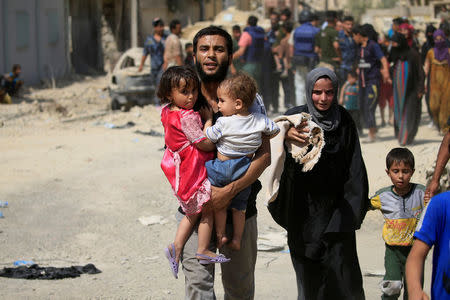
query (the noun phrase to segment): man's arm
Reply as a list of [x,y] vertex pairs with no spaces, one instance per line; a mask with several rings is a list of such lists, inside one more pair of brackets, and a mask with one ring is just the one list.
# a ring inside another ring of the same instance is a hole
[[141,59],[140,65],[138,69],[138,72],[141,72],[143,68],[143,66],[147,57],[147,55],[143,55]]
[[340,62],[342,60],[341,55],[341,51],[340,46],[338,42],[339,41],[333,41],[333,43],[332,43],[334,50],[335,48],[336,54],[337,56],[332,59],[335,61]]
[[233,60],[234,60],[241,57],[245,52],[247,48],[246,46],[240,46],[238,50],[233,53]]
[[439,187],[439,181],[445,167],[450,157],[450,131],[446,133],[440,146],[436,162],[436,164],[432,179],[431,180],[426,189],[425,196],[427,199],[431,199],[435,194]]
[[430,247],[424,242],[415,238],[413,246],[408,256],[406,263],[406,278],[408,290],[408,296],[410,300],[428,300],[429,298],[427,294],[423,290],[422,285],[422,281],[424,266],[425,259],[430,249]]
[[386,57],[384,56],[380,59],[382,66],[382,67],[380,71],[382,75],[383,79],[383,82],[387,82],[392,83],[391,78],[390,80],[389,68],[389,64]]
[[262,145],[257,151],[246,173],[241,177],[222,188],[211,186],[212,192],[211,199],[214,205],[215,210],[225,209],[230,203],[233,198],[241,191],[245,188],[249,186],[258,179],[265,169],[269,166],[271,162],[270,155],[270,138],[263,135],[262,140]]
[[181,53],[180,55],[177,55],[176,58],[176,62],[178,66],[182,66],[183,65],[183,61]]

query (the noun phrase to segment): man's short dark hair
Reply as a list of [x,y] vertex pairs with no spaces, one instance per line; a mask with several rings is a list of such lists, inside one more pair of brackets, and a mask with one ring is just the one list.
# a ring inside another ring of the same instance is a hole
[[404,24],[404,19],[400,17],[396,17],[398,18],[394,18],[393,21],[394,24],[401,25],[403,22]]
[[276,11],[274,10],[272,10],[270,14],[269,15],[269,16],[274,15],[276,15],[278,18],[280,14]]
[[288,8],[286,8],[281,11],[281,15],[283,15],[287,17],[288,20],[290,18],[292,14],[290,9]]
[[398,163],[402,162],[409,167],[414,170],[415,166],[414,156],[410,150],[406,148],[402,148],[398,147],[393,149],[387,154],[386,159],[386,169],[387,167],[388,171],[394,162]]
[[206,27],[204,28],[199,31],[198,31],[193,40],[194,52],[195,54],[197,51],[197,47],[198,41],[201,37],[205,36],[216,35],[222,36],[226,41],[226,44],[228,55],[232,55],[232,38],[230,34],[226,31],[220,27],[211,25],[212,26]]
[[154,19],[153,19],[152,23],[153,27],[156,27],[161,25],[164,26],[164,23],[162,19],[158,17]]
[[189,49],[188,48],[193,46],[193,44],[189,42],[185,44],[185,50]]
[[177,19],[175,19],[171,21],[169,25],[170,30],[172,30],[176,28],[179,23],[181,26],[181,22]]
[[252,15],[248,17],[247,24],[250,26],[257,26],[258,18],[255,16]]
[[18,69],[21,69],[21,65],[19,64],[14,64],[12,67],[12,72],[14,72]]
[[349,21],[354,22],[354,20],[353,16],[346,16],[343,18],[343,22]]
[[238,25],[233,25],[232,27],[232,31],[237,31],[241,32],[241,27]]
[[289,21],[285,21],[287,22],[283,22],[282,27],[283,28],[285,29],[287,33],[288,33],[292,32],[293,28],[293,22]]
[[326,14],[326,20],[329,22],[333,22],[337,19],[337,15],[336,11],[327,11]]
[[353,34],[358,34],[364,37],[368,37],[368,33],[366,29],[366,28],[362,27],[364,26],[359,25],[355,27],[354,27],[352,31]]

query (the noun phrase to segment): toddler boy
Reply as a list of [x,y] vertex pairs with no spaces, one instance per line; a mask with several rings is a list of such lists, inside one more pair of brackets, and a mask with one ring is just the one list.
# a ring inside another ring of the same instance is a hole
[[[217,145],[217,159],[205,162],[210,183],[214,186],[224,186],[242,176],[247,170],[254,154],[261,145],[263,136],[274,137],[280,130],[277,125],[265,115],[247,111],[256,97],[256,82],[249,76],[243,73],[238,73],[226,79],[219,85],[217,92],[219,110],[222,115],[213,126],[207,128],[206,133],[207,138]],[[234,250],[240,250],[240,245],[245,223],[245,212],[251,189],[248,187],[239,193],[231,202],[233,225],[233,237],[228,246]],[[215,227],[217,238],[217,247],[221,248],[228,240],[225,235],[226,221],[226,209],[215,212]]]

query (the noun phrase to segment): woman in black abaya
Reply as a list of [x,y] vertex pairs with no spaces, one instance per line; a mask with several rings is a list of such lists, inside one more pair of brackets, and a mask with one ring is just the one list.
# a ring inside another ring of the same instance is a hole
[[[351,117],[344,108],[337,104],[338,82],[335,73],[327,68],[316,68],[307,75],[306,86],[307,105],[291,108],[285,115],[290,115],[306,112],[312,116],[312,120],[323,129],[325,142],[320,159],[313,169],[307,172],[302,172],[302,166],[287,153],[281,178],[279,191],[276,201],[283,201],[285,221],[288,233],[288,243],[294,268],[296,273],[299,299],[364,299],[362,280],[356,249],[355,230],[359,229],[369,205],[367,175],[361,152],[357,130]],[[303,143],[307,138],[305,123],[298,128],[291,127],[286,134],[286,140]]]

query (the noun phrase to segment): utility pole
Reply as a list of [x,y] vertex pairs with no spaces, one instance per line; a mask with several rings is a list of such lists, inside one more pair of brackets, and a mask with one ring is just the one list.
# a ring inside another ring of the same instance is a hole
[[204,0],[199,0],[200,10],[200,15],[199,17],[200,21],[204,21],[205,15],[205,13]]
[[130,15],[131,23],[131,47],[133,48],[137,47],[138,24],[137,9],[137,0],[131,0],[131,9],[130,7],[131,13],[131,17]]

